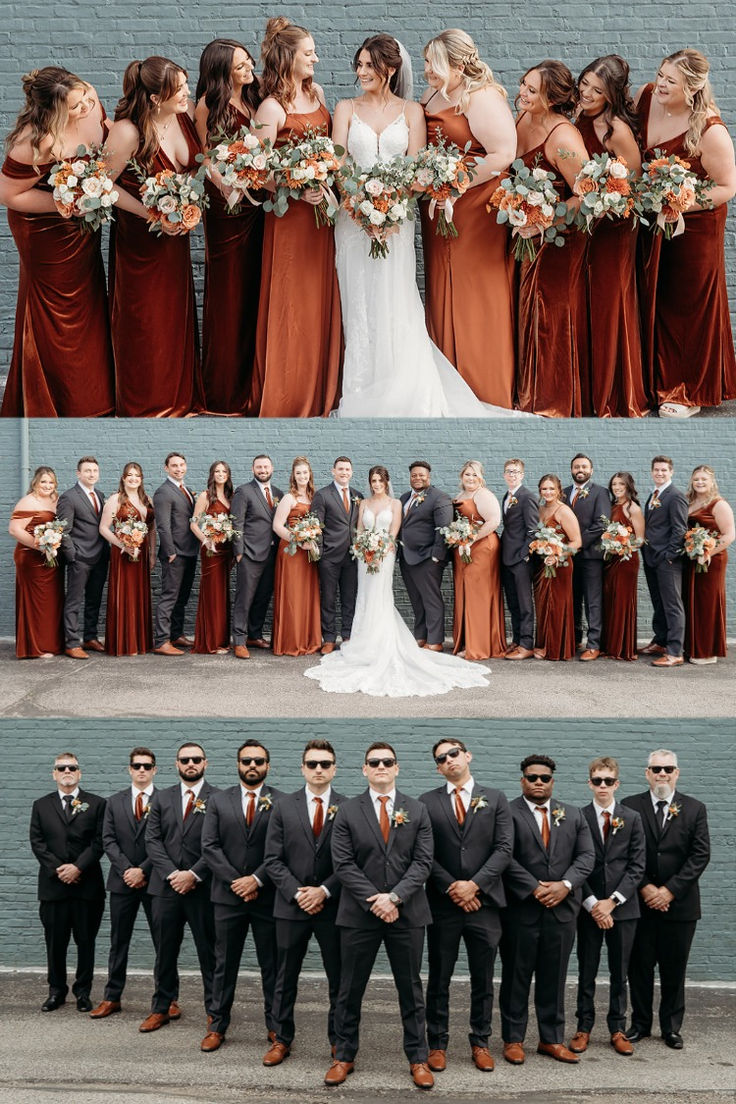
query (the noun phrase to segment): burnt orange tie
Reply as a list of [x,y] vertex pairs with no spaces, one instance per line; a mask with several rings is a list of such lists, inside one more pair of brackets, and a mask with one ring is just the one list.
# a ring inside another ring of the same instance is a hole
[[190,503],[193,501],[192,496],[186,487],[182,483],[179,488],[187,498]]
[[456,787],[454,792],[455,810],[455,814],[459,825],[462,826],[464,824],[466,817],[466,813],[461,794],[462,794],[462,787]]
[[544,806],[539,807],[539,811],[542,817],[541,828],[541,836],[544,847],[548,850],[550,839],[550,830],[547,812],[547,808]]
[[389,800],[389,796],[385,795],[383,796],[379,796],[378,800],[381,805],[379,820],[380,829],[385,843],[387,844],[389,840],[390,826],[387,810],[387,804]]
[[650,502],[650,509],[655,507],[658,503],[659,499],[659,492],[656,488],[651,497]]
[[89,494],[92,504],[96,514],[99,514],[99,502],[95,493],[92,489]]
[[251,826],[253,822],[255,813],[255,794],[252,790],[247,793],[248,799],[248,803],[245,818],[247,827]]
[[322,797],[316,797],[312,798],[316,805],[313,822],[313,833],[315,838],[319,837],[323,827],[324,821],[324,814]]
[[603,822],[603,828],[602,833],[604,842],[608,840],[609,837],[611,816],[610,811],[607,810],[602,812]]
[[264,490],[265,495],[267,503],[270,509],[273,509],[274,504],[272,495],[270,487],[266,486]]
[[195,796],[194,791],[190,789],[188,792],[188,802],[184,812],[183,820],[186,821],[192,811],[195,800]]
[[142,819],[144,811],[143,798],[140,792],[136,797],[135,806],[135,817],[136,821],[140,821]]
[[346,489],[343,489],[342,492],[343,504],[346,512],[350,512],[350,506],[348,494]]

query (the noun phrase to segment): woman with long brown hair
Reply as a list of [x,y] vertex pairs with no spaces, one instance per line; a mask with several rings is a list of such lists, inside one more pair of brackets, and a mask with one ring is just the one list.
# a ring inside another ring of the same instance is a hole
[[[100,534],[111,544],[106,614],[105,651],[112,656],[145,654],[153,649],[150,573],[154,559],[155,537],[153,504],[145,490],[141,465],[130,461],[124,467],[117,491],[106,500],[100,520]],[[148,527],[147,534],[140,531],[137,541],[125,540],[117,527],[126,523],[142,523]]]
[[17,542],[14,554],[16,573],[15,608],[16,612],[16,654],[18,658],[45,658],[62,653],[64,649],[63,616],[64,586],[64,573],[57,558],[55,566],[51,566],[41,550],[34,535],[35,528],[54,520],[58,498],[58,486],[55,471],[47,466],[40,466],[35,471],[27,494],[14,506],[8,532]]
[[[638,551],[634,551],[629,559],[614,557],[604,563],[603,584],[603,607],[601,649],[602,654],[614,659],[633,661],[637,659],[637,591],[640,560]],[[644,539],[645,522],[633,477],[628,471],[618,471],[611,477],[608,486],[611,502],[610,521],[618,523],[628,528],[633,537]]]
[[694,468],[686,494],[688,501],[688,528],[699,526],[716,535],[716,543],[704,570],[698,570],[698,566],[692,559],[684,559],[683,596],[686,619],[685,643],[684,650],[691,663],[698,665],[711,664],[727,654],[726,637],[726,572],[728,560],[727,548],[736,538],[733,508],[720,495],[714,468],[704,464]]
[[229,514],[234,489],[230,467],[224,460],[217,460],[210,466],[206,490],[197,497],[190,526],[201,545],[200,556],[200,583],[195,625],[195,635],[191,654],[225,654],[229,651],[230,629],[230,573],[232,566],[232,548],[229,542],[215,543],[208,538],[196,521],[204,514],[214,517]]
[[299,520],[310,514],[315,488],[312,469],[307,457],[299,456],[293,460],[288,491],[277,505],[273,521],[273,529],[280,541],[275,563],[272,648],[275,655],[308,655],[319,651],[322,639],[321,630],[318,571],[315,563],[319,547],[317,541],[298,545],[293,555],[286,552],[292,540],[291,527]]
[[[538,555],[534,581],[534,599],[536,618],[536,645],[534,649],[534,659],[567,660],[574,658],[576,649],[573,598],[573,573],[572,558],[570,554],[565,565],[557,565],[555,575],[548,575],[542,558]],[[541,526],[553,529],[573,551],[579,550],[582,543],[580,528],[573,510],[563,502],[562,483],[556,474],[546,474],[540,480],[538,486],[540,497],[539,521]]]

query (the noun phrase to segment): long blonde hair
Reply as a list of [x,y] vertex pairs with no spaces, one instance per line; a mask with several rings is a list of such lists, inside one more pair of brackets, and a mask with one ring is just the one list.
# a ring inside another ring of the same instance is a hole
[[[299,91],[293,73],[295,56],[299,45],[305,38],[311,37],[310,32],[303,27],[293,24],[288,18],[281,16],[268,19],[261,49],[262,69],[261,86],[263,99],[271,95],[286,112]],[[302,80],[302,91],[312,99],[317,101],[317,96],[312,87],[312,77]]]
[[441,89],[443,95],[447,98],[451,67],[462,67],[463,90],[455,110],[457,114],[465,113],[469,104],[471,92],[487,87],[492,87],[507,99],[507,93],[504,87],[496,81],[489,66],[481,60],[474,42],[470,35],[461,29],[453,28],[445,30],[428,42],[423,51],[423,55],[442,82]]
[[711,494],[708,503],[719,497],[719,490],[714,469],[710,466],[706,464],[701,464],[694,469],[691,475],[686,492],[686,496],[689,503],[693,502],[697,496],[693,486],[693,479],[696,474],[700,472],[706,472],[711,478]]
[[674,65],[682,74],[685,98],[691,110],[690,120],[684,143],[689,154],[697,154],[709,113],[718,111],[709,79],[710,66],[706,57],[695,49],[685,48],[663,59],[661,64],[668,63]]
[[20,136],[27,128],[30,132],[29,138],[32,151],[32,164],[38,173],[37,165],[41,156],[40,148],[42,141],[48,137],[52,139],[52,155],[62,153],[63,134],[68,121],[67,97],[70,91],[78,89],[88,90],[91,86],[64,68],[51,66],[32,70],[21,78],[26,102],[5,142],[6,151],[12,148]]

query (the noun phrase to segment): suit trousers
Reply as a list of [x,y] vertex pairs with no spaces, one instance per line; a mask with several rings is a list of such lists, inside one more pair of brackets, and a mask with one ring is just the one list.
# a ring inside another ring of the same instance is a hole
[[211,1031],[225,1034],[229,1026],[243,950],[249,927],[252,931],[260,971],[266,1027],[269,1032],[277,1027],[272,1016],[273,999],[276,976],[276,946],[275,925],[273,919],[250,913],[240,908],[215,903],[214,908],[215,942],[214,949],[215,962],[212,1005],[209,1009],[212,1016]]
[[576,644],[580,645],[583,638],[583,613],[587,624],[586,648],[600,650],[602,623],[603,559],[584,558],[580,552],[573,560],[573,595]]
[[104,994],[104,1000],[119,1001],[126,984],[127,966],[130,943],[139,909],[143,908],[149,930],[153,939],[151,898],[144,888],[127,893],[110,892],[109,898],[110,930],[110,949],[108,963],[108,976]]
[[187,894],[168,897],[152,897],[152,932],[156,953],[154,980],[155,987],[151,1010],[154,1013],[167,1013],[171,1002],[177,1000],[179,990],[178,957],[184,933],[185,923],[189,925],[195,944],[203,982],[205,1010],[211,1013],[214,964],[215,934],[212,907],[208,897],[208,889],[195,889]]
[[245,553],[236,565],[236,584],[232,619],[233,641],[236,646],[246,644],[246,639],[261,639],[270,600],[273,592],[274,570],[274,556],[271,552],[266,559],[257,561],[249,558]]
[[[77,560],[66,565],[66,589],[63,612],[65,644],[66,648],[78,647],[84,642],[97,639],[99,614],[108,567],[108,560],[106,554],[93,564]],[[83,604],[84,609],[83,618],[83,633],[79,628],[80,612]]]
[[591,1033],[595,1019],[595,988],[604,938],[606,943],[610,981],[609,1003],[607,1025],[610,1034],[626,1030],[626,1018],[627,998],[626,983],[631,951],[637,926],[637,918],[615,921],[612,928],[601,929],[586,910],[582,909],[578,917],[577,930],[578,985],[577,994],[577,1030]]
[[59,901],[40,901],[39,914],[44,930],[47,955],[47,977],[50,995],[66,996],[68,991],[67,976],[67,948],[72,937],[77,947],[77,964],[75,978],[72,988],[74,996],[89,995],[93,980],[96,937],[99,929],[104,909],[104,896],[90,900],[70,897]]
[[646,1034],[651,1032],[653,1021],[654,976],[656,967],[659,971],[660,989],[659,1021],[662,1034],[680,1031],[685,1011],[685,978],[688,959],[697,921],[672,922],[657,911],[644,906],[639,920],[629,963],[629,984],[632,1010],[631,1017],[632,1026]]
[[317,917],[307,917],[304,921],[276,918],[277,971],[272,1010],[272,1018],[278,1041],[290,1046],[295,1036],[294,1012],[300,972],[310,939],[314,935],[320,948],[321,956],[328,983],[329,1003],[327,1031],[330,1043],[335,1044],[335,1009],[340,981],[340,943],[339,932],[334,923],[334,915],[324,920]]
[[337,595],[339,590],[341,615],[340,619],[342,639],[348,639],[351,633],[357,594],[357,564],[347,552],[343,559],[336,561],[320,559],[318,563],[321,625],[322,637],[325,642],[335,642],[337,634]]
[[510,615],[512,628],[512,641],[527,650],[532,650],[534,645],[534,614],[533,591],[533,574],[531,561],[527,560],[510,565],[502,565],[502,581],[506,603]]
[[445,606],[441,590],[445,562],[436,563],[430,558],[415,565],[410,565],[402,558],[400,562],[400,569],[410,600],[414,616],[414,637],[418,640],[426,640],[428,644],[443,644],[445,637]]
[[498,910],[490,907],[484,907],[475,912],[467,913],[458,908],[455,913],[436,914],[427,934],[429,971],[426,1000],[428,1045],[430,1049],[447,1049],[449,1037],[449,1007],[450,985],[462,940],[466,948],[470,978],[470,1032],[468,1037],[471,1046],[487,1047],[490,1034],[493,999],[493,975],[496,952],[501,934],[501,925]]
[[524,1042],[528,1022],[528,1006],[532,977],[535,981],[534,1000],[540,1041],[547,1043],[563,1043],[565,1026],[564,1003],[567,968],[575,938],[576,924],[575,919],[559,923],[552,911],[540,906],[535,916],[521,915],[519,909],[507,908],[503,922],[504,928],[500,946],[502,965],[502,979],[499,996],[503,1042]]
[[681,657],[684,647],[685,617],[682,595],[682,562],[679,558],[670,563],[664,561],[654,567],[644,563],[646,580],[654,609],[652,621],[653,639],[656,644],[666,647],[667,654]]
[[178,639],[183,634],[186,608],[191,591],[196,568],[197,557],[177,555],[172,563],[161,559],[161,589],[154,622],[154,646],[158,648],[169,641]]
[[358,1051],[362,1000],[380,945],[385,946],[397,991],[403,1027],[403,1044],[405,1053],[410,1063],[426,1062],[428,1055],[426,1039],[425,1007],[420,975],[424,938],[424,928],[412,928],[386,924],[383,928],[369,929],[340,927],[341,955],[341,976],[335,1016],[336,1058],[340,1061],[353,1061]]

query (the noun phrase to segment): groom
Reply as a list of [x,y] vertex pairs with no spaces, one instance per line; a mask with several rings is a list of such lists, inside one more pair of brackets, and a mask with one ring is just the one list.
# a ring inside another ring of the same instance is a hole
[[322,643],[321,654],[328,654],[335,650],[337,633],[336,626],[337,592],[340,591],[341,632],[343,643],[350,638],[357,594],[357,564],[350,554],[350,547],[357,527],[359,506],[362,496],[349,485],[353,472],[351,459],[340,455],[334,462],[332,469],[333,482],[314,493],[312,511],[323,525],[321,537],[321,556],[318,562]]
[[447,556],[447,547],[438,529],[449,525],[453,519],[453,507],[449,496],[431,486],[431,466],[426,460],[412,462],[409,468],[411,490],[401,495],[402,517],[400,556],[401,574],[408,592],[414,614],[414,635],[419,646],[441,653],[445,635],[445,608],[441,590],[443,572]]

